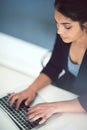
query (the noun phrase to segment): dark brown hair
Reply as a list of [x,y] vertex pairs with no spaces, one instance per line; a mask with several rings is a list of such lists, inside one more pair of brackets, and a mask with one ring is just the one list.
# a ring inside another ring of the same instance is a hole
[[86,21],[87,23],[87,0],[55,0],[55,1],[54,5],[56,10],[63,14],[65,16],[70,18],[74,21],[78,21],[79,22],[81,27],[83,28],[84,26],[83,25]]

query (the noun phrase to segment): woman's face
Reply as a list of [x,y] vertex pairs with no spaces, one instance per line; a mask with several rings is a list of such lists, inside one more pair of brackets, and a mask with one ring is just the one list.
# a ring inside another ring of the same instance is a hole
[[60,36],[62,40],[66,43],[68,43],[76,41],[81,38],[84,34],[84,32],[81,28],[79,22],[71,20],[70,18],[66,17],[56,10],[55,11],[54,15],[55,19],[55,20],[57,24],[57,32]]

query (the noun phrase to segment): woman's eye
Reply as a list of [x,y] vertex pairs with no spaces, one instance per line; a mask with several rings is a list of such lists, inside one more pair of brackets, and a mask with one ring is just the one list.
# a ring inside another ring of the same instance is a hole
[[65,29],[71,29],[73,27],[69,26],[65,26]]

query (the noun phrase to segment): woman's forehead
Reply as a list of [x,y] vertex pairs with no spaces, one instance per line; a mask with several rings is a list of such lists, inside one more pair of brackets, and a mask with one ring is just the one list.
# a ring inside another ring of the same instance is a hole
[[64,23],[68,23],[75,22],[70,18],[65,16],[61,13],[59,11],[55,10],[54,13],[54,17],[57,23],[59,21]]

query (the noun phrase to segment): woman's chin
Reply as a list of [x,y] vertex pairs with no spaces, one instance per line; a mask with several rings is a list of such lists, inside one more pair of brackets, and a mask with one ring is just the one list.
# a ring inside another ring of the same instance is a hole
[[61,40],[65,43],[71,43],[71,41],[67,39],[63,39]]

